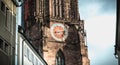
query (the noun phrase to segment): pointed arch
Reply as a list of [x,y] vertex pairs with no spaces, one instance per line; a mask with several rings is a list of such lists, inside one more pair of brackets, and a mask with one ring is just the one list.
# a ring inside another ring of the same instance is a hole
[[59,49],[56,55],[56,65],[65,65],[65,58],[63,53],[61,49]]

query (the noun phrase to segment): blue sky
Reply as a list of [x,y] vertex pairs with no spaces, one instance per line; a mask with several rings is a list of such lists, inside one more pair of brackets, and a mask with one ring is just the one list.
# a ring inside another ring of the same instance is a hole
[[87,38],[88,50],[90,61],[90,65],[118,65],[117,60],[116,58],[115,60],[114,53],[115,38],[116,28],[116,0],[78,0],[79,2],[79,8],[80,14],[80,18],[85,21],[85,28],[87,32]]

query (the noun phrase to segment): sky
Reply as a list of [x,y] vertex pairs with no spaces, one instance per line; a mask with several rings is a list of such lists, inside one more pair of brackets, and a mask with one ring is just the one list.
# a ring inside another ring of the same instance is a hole
[[116,0],[78,0],[79,2],[79,7],[80,17],[83,21],[84,19],[85,25],[85,29],[87,33],[87,40],[88,50],[88,54],[90,61],[90,65],[118,65],[117,59],[114,56],[114,47],[115,43],[116,29]]

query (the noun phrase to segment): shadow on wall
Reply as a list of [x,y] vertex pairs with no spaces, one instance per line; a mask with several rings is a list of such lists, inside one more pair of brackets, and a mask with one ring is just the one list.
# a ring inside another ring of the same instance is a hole
[[68,65],[81,65],[82,63],[82,58],[80,50],[80,42],[78,32],[76,28],[74,27],[76,26],[71,25],[68,30],[68,34],[69,34],[67,39],[66,40],[67,43],[66,44],[63,48],[64,55],[65,57],[65,62],[66,60],[65,64]]

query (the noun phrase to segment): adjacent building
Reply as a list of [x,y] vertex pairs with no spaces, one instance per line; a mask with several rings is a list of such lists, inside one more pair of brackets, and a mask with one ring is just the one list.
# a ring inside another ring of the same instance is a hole
[[31,43],[26,37],[24,33],[24,29],[20,26],[18,28],[18,34],[17,32],[18,38],[18,48],[17,46],[18,52],[18,61],[17,65],[47,65],[46,61],[45,61],[41,55],[41,53],[40,55],[36,49],[35,49]]
[[15,46],[16,42],[15,44],[16,37],[15,33],[16,35],[16,14],[17,16],[16,11],[18,5],[20,5],[16,2],[12,0],[0,0],[0,64],[3,65],[15,65]]
[[25,34],[27,39],[28,39],[35,48],[42,56],[47,63],[49,65],[90,65],[90,60],[89,62],[88,56],[87,45],[85,41],[86,33],[84,29],[84,21],[80,19],[80,15],[78,9],[78,0],[24,0],[23,9],[22,8],[23,14],[23,16],[22,21],[23,19],[22,25],[25,30],[24,34]]
[[118,65],[120,65],[120,4],[119,6],[120,2],[119,0],[117,0],[117,13],[116,26],[116,37],[115,50],[115,56],[118,60]]

